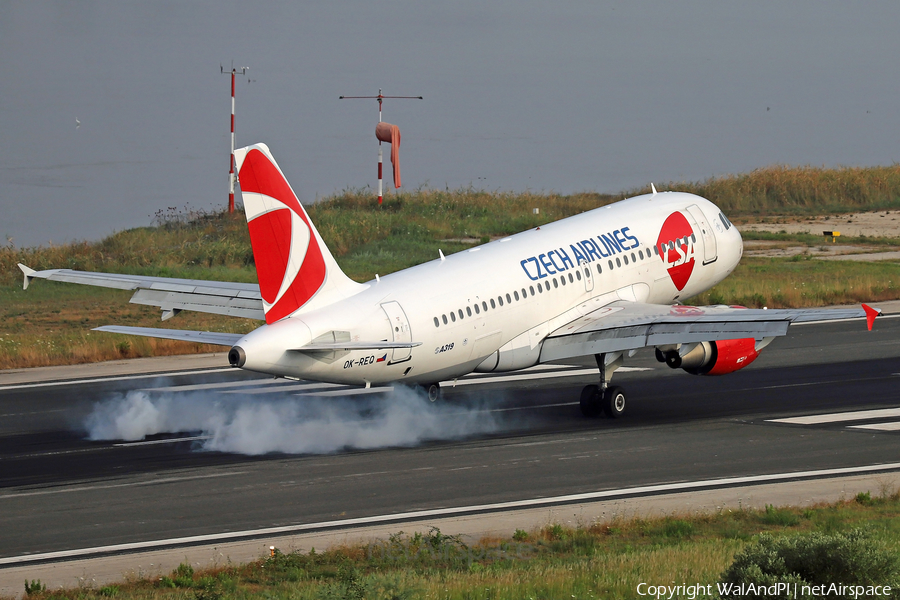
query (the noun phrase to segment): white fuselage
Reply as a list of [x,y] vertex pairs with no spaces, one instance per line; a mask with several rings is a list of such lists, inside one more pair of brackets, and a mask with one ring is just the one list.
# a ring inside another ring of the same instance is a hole
[[[370,281],[359,293],[329,306],[296,314],[251,332],[237,343],[246,353],[245,369],[283,376],[360,385],[390,382],[429,383],[456,378],[473,371],[514,370],[538,364],[543,340],[557,328],[616,299],[667,305],[712,288],[734,270],[742,254],[741,236],[713,203],[692,194],[667,192],[628,199],[439,259]],[[375,351],[304,352],[296,350],[314,340],[422,342],[418,347]]]

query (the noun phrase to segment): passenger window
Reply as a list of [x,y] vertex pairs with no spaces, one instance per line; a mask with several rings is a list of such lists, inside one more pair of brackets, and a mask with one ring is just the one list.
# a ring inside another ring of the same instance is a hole
[[511,303],[512,301],[511,297],[509,293],[507,293],[506,296],[507,303]]
[[549,281],[545,281],[544,283],[545,289],[546,291],[550,291],[550,283]]
[[659,251],[658,247],[654,245],[654,254],[658,256],[659,255]]
[[559,287],[558,282],[556,278],[553,278],[553,284],[554,288],[558,288]]
[[622,265],[621,261],[619,257],[616,257],[616,265],[617,267],[621,267]]
[[466,310],[467,316],[471,317],[472,316],[472,312],[471,307],[468,307],[468,305]]
[[572,274],[570,272],[568,275],[569,282],[572,283],[573,283],[574,279]]
[[446,315],[445,313],[442,317],[443,322],[445,325],[448,324],[448,320]]
[[[517,302],[520,298],[518,291],[514,291],[514,297]],[[523,290],[522,289],[524,295],[524,288]]]
[[499,297],[497,299],[499,304],[502,308],[503,304],[503,300],[502,296],[498,296]]
[[643,251],[641,250],[639,250],[638,255],[641,261],[642,260],[644,259]]
[[439,327],[439,321],[437,317],[434,317],[434,321],[435,327]]
[[614,268],[613,261],[610,259],[608,262],[609,269],[612,270]]
[[451,320],[452,322],[456,322],[456,318],[455,313],[451,312],[450,315]]
[[625,255],[623,256],[624,264],[626,265],[630,264],[629,263],[627,255]]
[[483,301],[482,304],[483,310],[486,312],[488,309],[486,301]]
[[491,307],[492,309],[496,308],[496,304],[493,298],[490,301]]
[[696,243],[696,238],[695,234],[692,233],[691,235],[691,239],[693,243]]
[[597,272],[598,274],[602,274],[602,268],[599,262],[597,264]]
[[[579,281],[582,279],[580,271],[576,271],[576,277]],[[585,276],[589,278],[589,269],[585,268]]]
[[530,286],[529,288],[532,296],[536,295],[535,294],[535,290],[533,286]]
[[636,259],[635,253],[632,252],[631,254],[632,262],[637,262],[637,257]]
[[476,314],[480,314],[479,304],[478,306],[477,302],[474,306],[475,312]]
[[539,283],[537,288],[539,293],[543,293],[543,288]]
[[566,284],[566,279],[565,275],[564,275],[560,277],[560,281],[563,286],[567,285]]
[[464,318],[464,314],[462,310],[463,309],[459,309],[458,312],[460,320],[461,320]]

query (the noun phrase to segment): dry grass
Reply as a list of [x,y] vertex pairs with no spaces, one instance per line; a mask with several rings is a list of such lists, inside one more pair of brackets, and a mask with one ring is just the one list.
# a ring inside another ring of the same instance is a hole
[[[79,363],[129,356],[148,356],[208,351],[210,346],[90,333],[89,328],[109,324],[159,326],[158,311],[127,304],[127,293],[93,289],[78,292],[41,281],[22,294],[19,261],[35,269],[64,268],[173,277],[251,282],[257,279],[244,215],[171,209],[157,215],[153,226],[122,231],[101,241],[22,249],[9,245],[0,249],[0,368]],[[440,248],[446,255],[498,236],[503,236],[589,210],[647,190],[608,195],[587,192],[571,195],[495,192],[467,188],[456,190],[422,189],[389,194],[380,210],[368,192],[348,190],[307,208],[346,274],[361,282],[435,258]],[[717,202],[731,215],[809,214],[900,207],[900,165],[885,167],[838,169],[771,167],[747,174],[714,178],[703,182],[660,185],[658,189],[677,189],[696,193]],[[811,306],[899,298],[897,265],[880,266],[816,261],[798,264],[775,260],[747,259],[728,281],[691,301],[698,303],[736,303],[751,306]],[[189,329],[242,332],[252,329],[257,323],[214,316],[183,313],[165,326]]]

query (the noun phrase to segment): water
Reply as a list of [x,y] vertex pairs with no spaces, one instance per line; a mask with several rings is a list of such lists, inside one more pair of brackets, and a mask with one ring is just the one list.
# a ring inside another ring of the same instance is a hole
[[339,95],[423,95],[426,99],[385,101],[384,120],[399,125],[403,138],[400,155],[404,185],[571,192],[585,190],[616,191],[668,180],[694,180],[776,163],[827,165],[891,164],[900,160],[896,58],[900,43],[892,28],[900,19],[900,4],[887,2],[847,5],[840,2],[748,3],[693,2],[604,4],[581,0],[565,3],[496,1],[422,4],[411,1],[291,3],[225,2],[155,3],[3,1],[0,5],[0,54],[4,59],[0,96],[0,233],[20,246],[99,238],[119,229],[148,224],[157,210],[174,207],[212,208],[226,203],[230,104],[229,77],[220,73],[219,64],[251,67],[237,83],[237,144],[267,142],[304,203],[348,187],[375,186],[377,105],[374,101],[338,100]]

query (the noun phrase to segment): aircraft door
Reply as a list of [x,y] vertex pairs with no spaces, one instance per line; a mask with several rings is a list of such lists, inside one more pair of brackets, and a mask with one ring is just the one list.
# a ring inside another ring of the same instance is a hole
[[700,230],[704,248],[704,254],[703,265],[713,263],[717,258],[717,244],[715,234],[701,209],[696,205],[692,205],[686,208],[688,212]]
[[[406,315],[399,303],[395,301],[380,304],[386,314],[390,324],[394,342],[412,342],[410,325]],[[411,348],[396,348],[392,350],[392,357],[389,364],[393,364],[406,361],[411,358]]]
[[580,261],[579,266],[581,269],[583,274],[585,287],[585,291],[588,293],[592,292],[594,288],[594,279],[591,272],[590,263],[584,261]]

